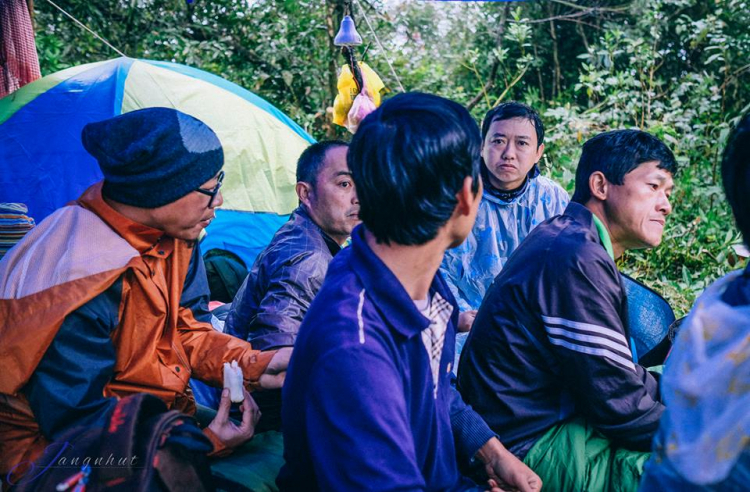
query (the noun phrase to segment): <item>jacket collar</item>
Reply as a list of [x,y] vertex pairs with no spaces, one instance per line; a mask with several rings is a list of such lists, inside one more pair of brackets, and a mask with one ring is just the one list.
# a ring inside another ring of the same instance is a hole
[[292,214],[299,218],[298,223],[305,223],[307,227],[318,232],[324,240],[332,256],[334,256],[342,249],[340,245],[328,235],[315,223],[304,205],[299,205]]
[[[352,233],[351,258],[351,265],[355,273],[362,282],[367,293],[368,299],[374,303],[387,323],[396,331],[406,337],[411,337],[419,334],[430,325],[429,319],[422,315],[400,282],[391,271],[371,249],[365,239],[365,225],[358,225]],[[453,304],[453,298],[440,276],[437,273],[430,286],[430,295],[436,292]]]
[[[103,180],[88,188],[75,203],[94,213],[142,255],[153,249],[165,235],[163,231],[133,221],[117,212],[104,201],[102,194]],[[162,249],[168,246],[163,244]]]
[[[594,221],[594,215],[586,206],[571,201],[566,208],[563,214],[572,218],[577,222],[585,226],[590,231],[592,236],[596,238],[596,242],[606,251],[607,249],[604,244]],[[610,256],[608,251],[606,255]]]
[[538,164],[534,164],[530,171],[528,172],[522,185],[517,189],[509,191],[505,191],[494,187],[491,182],[488,167],[482,162],[480,172],[484,187],[484,197],[501,205],[509,205],[513,204],[526,194],[531,183],[535,179],[540,175]]

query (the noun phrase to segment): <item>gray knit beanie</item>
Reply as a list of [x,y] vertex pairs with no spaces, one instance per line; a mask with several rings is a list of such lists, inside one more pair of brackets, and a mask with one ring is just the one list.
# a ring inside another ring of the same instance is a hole
[[117,116],[103,121],[87,124],[82,130],[82,141],[85,148],[97,160],[104,175],[103,195],[120,203],[143,208],[156,208],[173,202],[193,191],[212,178],[221,170],[224,161],[223,150],[217,136],[206,124],[191,116],[171,108],[146,108]]

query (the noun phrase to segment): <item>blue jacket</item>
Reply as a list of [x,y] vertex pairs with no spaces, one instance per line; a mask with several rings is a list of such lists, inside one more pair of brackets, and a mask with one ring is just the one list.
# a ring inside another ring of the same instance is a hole
[[519,196],[508,203],[493,195],[486,185],[472,231],[462,245],[446,252],[441,270],[462,311],[478,309],[491,283],[500,272],[511,255],[534,227],[551,217],[562,213],[569,202],[569,196],[559,185],[545,177],[541,176],[529,180],[526,190]]
[[303,318],[324,280],[330,261],[340,249],[339,245],[324,233],[312,220],[304,207],[300,205],[287,222],[277,231],[268,247],[259,255],[232,303],[232,308],[225,325],[225,332],[251,342],[254,348],[265,350],[273,348],[293,345]]
[[522,458],[540,436],[554,425],[579,414],[608,437],[629,448],[648,450],[664,407],[659,401],[657,380],[642,367],[633,361],[627,324],[627,300],[616,265],[605,249],[589,210],[578,203],[571,203],[563,215],[552,218],[535,229],[518,249],[495,281],[480,308],[462,355],[458,378],[459,388],[465,400],[477,410],[513,453]]
[[331,263],[326,280],[302,324],[284,385],[282,413],[284,426],[285,464],[277,481],[282,490],[328,491],[347,490],[465,490],[474,486],[458,473],[456,451],[464,459],[471,458],[482,445],[494,435],[471,408],[465,405],[450,384],[455,332],[458,312],[453,298],[439,273],[430,287],[454,306],[446,335],[440,364],[438,386],[435,394],[428,356],[420,334],[429,324],[397,279],[368,246],[364,238],[364,227],[354,230],[352,246],[342,251]]

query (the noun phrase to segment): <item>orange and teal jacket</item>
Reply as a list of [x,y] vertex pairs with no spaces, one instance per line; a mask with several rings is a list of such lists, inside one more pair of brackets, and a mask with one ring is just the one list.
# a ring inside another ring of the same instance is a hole
[[[20,471],[41,454],[49,442],[75,425],[100,425],[118,398],[141,392],[153,393],[173,408],[192,414],[196,405],[188,384],[190,377],[221,387],[224,361],[238,360],[248,386],[253,390],[275,352],[254,351],[249,343],[213,330],[207,309],[208,289],[204,267],[197,245],[166,236],[162,231],[134,222],[115,211],[102,199],[100,182],[87,190],[77,201],[56,211],[36,227],[0,261],[0,360],[4,361],[0,377],[0,472]],[[216,451],[221,451],[220,442],[206,429]]]

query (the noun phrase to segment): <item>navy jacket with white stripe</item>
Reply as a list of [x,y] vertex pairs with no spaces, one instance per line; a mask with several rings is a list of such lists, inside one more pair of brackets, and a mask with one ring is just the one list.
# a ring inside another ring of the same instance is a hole
[[473,406],[512,452],[522,458],[539,438],[556,423],[580,415],[609,438],[630,449],[648,450],[664,407],[659,401],[658,383],[650,373],[633,361],[627,329],[627,306],[625,293],[616,265],[603,246],[589,209],[572,202],[562,215],[551,218],[536,228],[514,253],[489,290],[479,310],[459,365],[458,386],[465,401]]
[[464,403],[451,384],[458,306],[439,272],[430,287],[430,297],[438,294],[451,308],[436,380],[421,333],[430,326],[430,320],[421,313],[400,282],[368,245],[364,233],[364,224],[353,231],[351,246],[341,251],[331,262],[323,285],[302,322],[283,389],[284,465],[277,480],[281,491],[340,491],[367,490],[434,491],[475,490],[473,483],[459,475],[457,458],[467,464],[482,446],[494,435],[478,415]]

